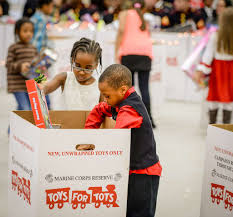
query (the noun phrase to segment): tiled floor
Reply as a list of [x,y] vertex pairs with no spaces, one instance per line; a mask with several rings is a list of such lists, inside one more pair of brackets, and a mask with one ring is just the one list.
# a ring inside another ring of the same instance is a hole
[[[158,200],[156,217],[198,217],[200,210],[201,186],[203,169],[205,138],[205,132],[200,129],[200,104],[191,104],[179,102],[166,102],[159,108],[159,112],[153,111],[159,128],[155,132],[155,136],[157,143],[157,148],[160,156],[160,160],[163,167],[163,173],[161,179]],[[13,96],[7,95],[4,91],[0,91],[0,175],[0,217],[7,217],[7,171],[8,141],[7,132],[9,111],[14,109],[15,103]]]

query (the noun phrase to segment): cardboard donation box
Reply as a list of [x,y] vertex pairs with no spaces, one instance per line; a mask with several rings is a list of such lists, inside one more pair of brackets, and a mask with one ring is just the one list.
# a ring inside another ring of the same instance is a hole
[[207,142],[205,165],[203,184],[202,192],[201,211],[201,217],[228,217],[233,216],[233,125],[209,125],[208,129]]
[[[11,129],[9,153],[9,172],[8,176],[9,184],[8,188],[9,200],[9,217],[72,217],[76,216],[89,217],[126,217],[126,211],[129,168],[130,146],[130,129],[112,129],[115,123],[110,119],[106,119],[101,128],[92,130],[83,129],[88,112],[80,111],[50,111],[50,118],[52,123],[60,127],[60,129],[41,129],[35,126],[32,111],[16,111],[11,113],[11,120],[10,125]],[[78,151],[78,145],[89,144],[95,147],[93,150],[86,150]]]

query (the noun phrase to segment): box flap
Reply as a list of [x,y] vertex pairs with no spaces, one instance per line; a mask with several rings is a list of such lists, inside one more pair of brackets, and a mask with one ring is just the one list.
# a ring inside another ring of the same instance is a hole
[[35,125],[35,123],[32,111],[13,111],[13,112],[22,118],[26,120],[34,125]]
[[223,125],[219,124],[214,124],[211,126],[214,126],[228,131],[233,132],[233,125],[231,124],[221,124]]
[[[83,129],[85,126],[85,122],[87,117],[90,112],[88,111],[56,111],[50,110],[49,113],[52,125],[58,125],[60,129]],[[35,126],[35,123],[32,111],[13,111],[22,118],[31,123]],[[115,121],[110,118],[106,118],[101,126],[101,129],[113,129],[115,126]]]

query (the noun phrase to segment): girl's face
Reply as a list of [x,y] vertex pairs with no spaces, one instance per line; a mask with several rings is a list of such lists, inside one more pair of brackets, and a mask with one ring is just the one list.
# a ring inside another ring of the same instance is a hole
[[220,15],[226,7],[225,1],[223,0],[219,0],[217,4],[217,6],[216,11],[218,15]]
[[40,9],[47,15],[51,15],[53,11],[54,4],[52,1],[51,3],[43,5],[44,6]]
[[90,79],[91,78],[92,78],[93,71],[97,68],[98,63],[96,61],[96,56],[93,54],[91,54],[83,52],[78,52],[76,55],[75,59],[73,61],[72,65],[73,71],[76,77],[77,81],[81,83],[84,82],[84,83]]
[[20,39],[23,43],[29,43],[31,40],[33,36],[34,31],[33,24],[29,23],[23,23],[21,27],[18,34]]

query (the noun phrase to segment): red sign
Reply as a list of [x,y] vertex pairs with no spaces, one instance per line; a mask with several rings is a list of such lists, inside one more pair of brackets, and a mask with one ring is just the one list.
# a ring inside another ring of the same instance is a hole
[[172,66],[178,66],[178,62],[176,57],[167,57],[166,59],[167,65]]
[[[49,205],[49,208],[52,209],[54,208],[55,204],[57,204],[59,209],[63,208],[64,204],[65,203],[69,203],[71,200],[70,205],[71,203],[73,209],[76,209],[80,206],[81,209],[85,209],[87,204],[94,204],[95,208],[99,208],[101,205],[105,205],[108,208],[112,206],[113,207],[118,207],[120,206],[116,203],[117,199],[117,194],[115,190],[115,185],[107,185],[106,188],[108,190],[104,191],[103,192],[102,187],[90,187],[87,189],[93,192],[89,193],[86,191],[80,191],[74,190],[70,195],[70,188],[66,188],[54,189],[46,190],[46,204]],[[71,195],[71,199],[70,198]]]
[[227,190],[224,193],[225,188],[224,186],[212,183],[211,184],[211,194],[212,202],[215,203],[215,200],[218,206],[222,200],[223,201],[224,199],[225,209],[229,208],[230,211],[232,211],[233,205],[233,193]]
[[61,209],[63,207],[64,203],[68,203],[69,201],[69,192],[70,188],[63,188],[59,189],[56,189],[46,190],[46,195],[47,193],[46,200],[46,204],[48,204],[50,209],[53,209],[55,204],[57,204],[59,209]]
[[31,204],[31,193],[30,184],[30,180],[28,180],[24,178],[19,177],[17,171],[16,173],[13,169],[12,172],[12,190],[15,191],[17,190],[17,193],[21,198],[23,194],[24,201],[25,200],[26,200],[28,204],[32,205]]
[[225,209],[229,208],[230,211],[232,211],[233,205],[233,193],[227,190],[226,189],[225,198]]

